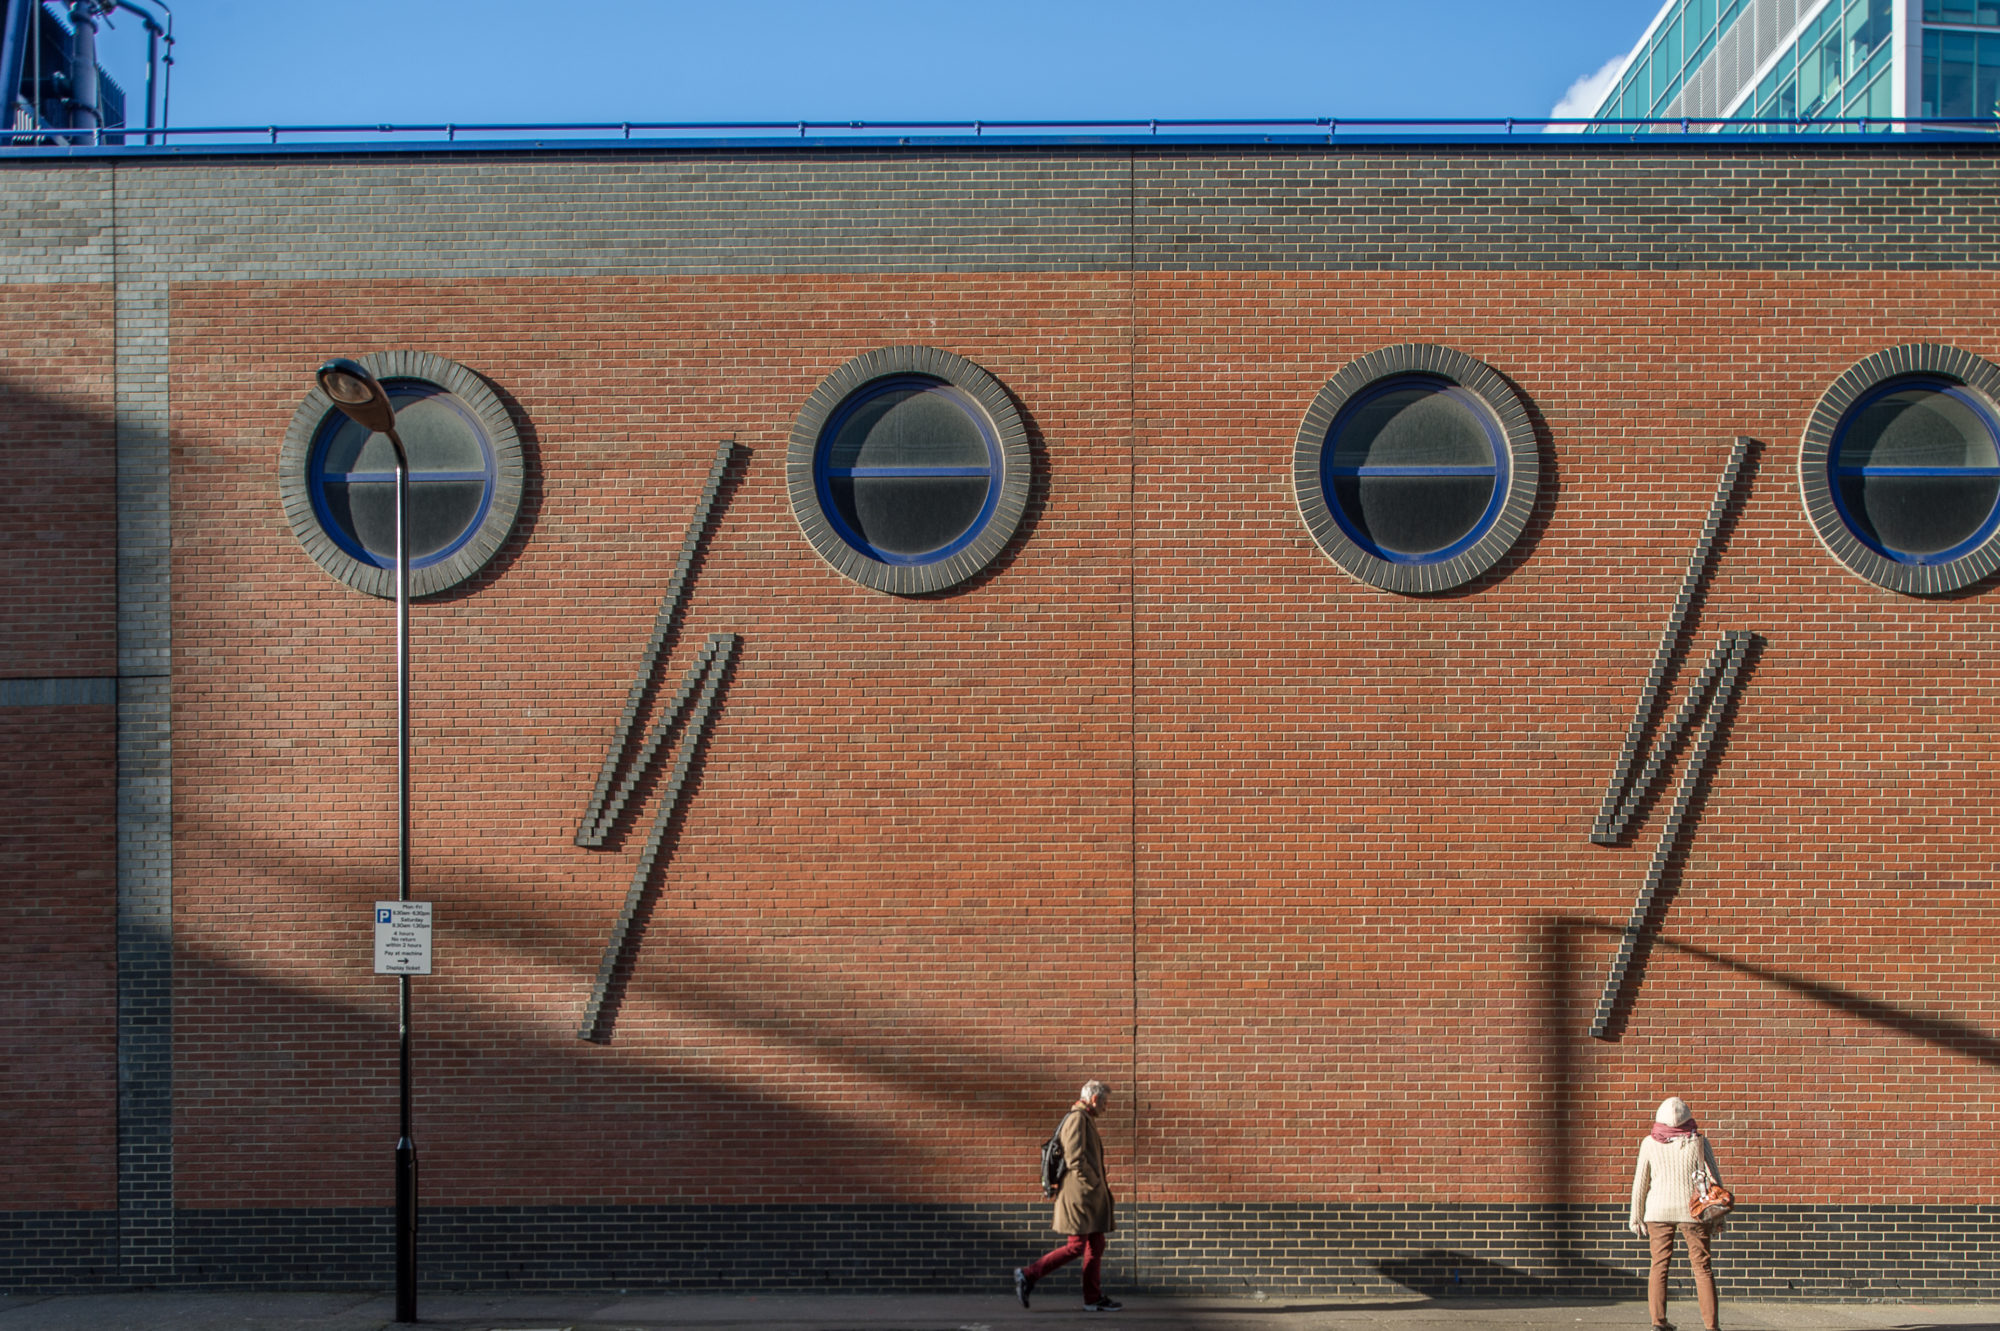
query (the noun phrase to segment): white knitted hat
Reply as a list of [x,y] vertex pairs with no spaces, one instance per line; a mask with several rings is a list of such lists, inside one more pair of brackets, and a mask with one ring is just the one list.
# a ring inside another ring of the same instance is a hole
[[1676,1127],[1686,1124],[1692,1117],[1691,1110],[1680,1097],[1669,1097],[1661,1103],[1656,1113],[1656,1122]]

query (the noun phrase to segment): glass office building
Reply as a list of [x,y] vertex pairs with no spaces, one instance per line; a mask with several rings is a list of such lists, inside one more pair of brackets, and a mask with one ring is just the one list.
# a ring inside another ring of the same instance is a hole
[[[1883,132],[1894,119],[1918,117],[1992,122],[2000,112],[2000,0],[1667,0],[1594,113],[1590,133],[1622,133],[1635,127],[1619,122],[1686,119],[1690,130],[1733,132]],[[1785,121],[1784,126],[1729,122]]]

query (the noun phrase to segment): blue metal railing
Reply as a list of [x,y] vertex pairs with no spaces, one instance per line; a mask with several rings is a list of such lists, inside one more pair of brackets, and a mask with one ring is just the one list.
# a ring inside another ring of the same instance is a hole
[[[366,144],[540,146],[551,142],[656,146],[719,141],[754,143],[816,142],[1121,141],[1208,139],[1299,142],[1351,138],[1536,136],[1540,141],[1619,141],[1677,134],[1726,142],[1742,135],[1917,132],[2000,137],[2000,118],[1824,117],[1754,119],[1714,117],[1599,119],[1535,117],[1009,120],[835,121],[639,121],[560,123],[523,122],[169,127],[147,130],[116,126],[83,131],[51,128],[0,130],[0,151],[86,148],[145,153],[219,147],[348,148]],[[121,141],[147,134],[158,137],[164,148]]]

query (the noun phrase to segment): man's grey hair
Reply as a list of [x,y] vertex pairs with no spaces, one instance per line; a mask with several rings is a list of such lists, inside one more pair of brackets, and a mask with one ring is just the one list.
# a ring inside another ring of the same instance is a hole
[[1101,1095],[1110,1093],[1111,1088],[1103,1082],[1093,1079],[1084,1084],[1079,1094],[1081,1100],[1090,1101]]

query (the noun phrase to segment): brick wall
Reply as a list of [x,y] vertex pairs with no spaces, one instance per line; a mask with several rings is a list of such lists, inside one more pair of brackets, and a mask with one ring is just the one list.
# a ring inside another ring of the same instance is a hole
[[0,1206],[19,1210],[108,1213],[115,1206],[116,1126],[114,725],[111,707],[116,597],[115,447],[110,408],[112,365],[108,289],[53,281],[35,286],[0,286],[0,588],[0,860],[0,1058],[9,1083],[4,1120],[8,1148],[0,1162]]
[[[1130,876],[1123,452],[1102,437],[1122,417],[1123,282],[935,278],[439,286],[183,288],[175,308],[177,400],[227,400],[227,417],[179,413],[175,506],[179,1197],[187,1204],[381,1201],[387,1176],[370,1167],[393,1120],[392,983],[372,976],[368,952],[336,944],[394,884],[388,607],[337,585],[301,555],[271,497],[274,438],[329,336],[357,351],[423,342],[505,386],[531,427],[535,479],[516,541],[472,588],[420,604],[413,615],[416,881],[435,904],[450,964],[422,983],[426,1192],[441,1204],[896,1197],[1019,1173],[1006,1142],[1037,1124],[1076,1066],[1128,1060],[1131,946],[1125,920],[1037,921],[1076,896],[1112,910]],[[837,578],[798,537],[782,488],[783,443],[796,407],[820,376],[863,349],[921,336],[951,343],[1001,376],[1030,405],[1051,475],[1028,541],[977,592],[925,601],[893,601]],[[711,454],[721,436],[742,447],[665,674],[674,680],[705,633],[734,630],[745,640],[607,1045],[574,1034],[646,824],[596,853],[571,844]],[[1047,1011],[1072,1002],[1071,958],[1096,951],[1113,931],[1103,1017],[1043,1039]],[[916,1144],[896,1099],[948,1082]],[[581,325],[553,358],[540,337],[552,319]],[[263,1088],[248,1122],[240,1098],[247,1085]]]
[[[1896,1149],[1895,1201],[1986,1201],[1984,1175],[1964,1167],[1994,1123],[1962,1079],[1991,1076],[1995,1011],[1975,961],[1993,915],[1986,755],[1995,731],[1990,595],[1924,600],[1869,587],[1831,562],[1800,515],[1794,448],[1824,386],[1871,348],[1927,339],[2000,354],[1983,325],[2000,289],[1959,273],[1814,278],[1765,274],[1294,276],[1152,278],[1143,302],[1151,335],[1141,377],[1140,511],[1140,682],[1140,1023],[1161,1042],[1138,1128],[1165,1199],[1198,1188],[1223,1195],[1500,1201],[1520,1197],[1521,1178],[1486,1167],[1475,1141],[1510,1130],[1559,1174],[1540,1185],[1567,1201],[1619,1195],[1654,1104],[1670,1091],[1693,1101],[1748,1193],[1770,1202],[1825,1199],[1851,1146],[1828,1122],[1859,1114]],[[1287,494],[1291,431],[1327,371],[1373,346],[1439,338],[1499,368],[1536,407],[1548,460],[1541,511],[1513,555],[1484,580],[1445,598],[1385,597],[1332,574],[1296,519]],[[1728,449],[1737,433],[1766,443],[1689,636],[1699,659],[1724,628],[1756,630],[1767,643],[1745,680],[1663,924],[1680,949],[1654,953],[1621,1041],[1582,1040],[1613,940],[1575,934],[1564,965],[1548,935],[1565,918],[1623,924],[1660,827],[1658,807],[1617,849],[1589,845],[1589,823]],[[1235,1096],[1247,1077],[1271,1132],[1240,1133]],[[1227,1143],[1198,1158],[1172,1144],[1213,1132]]]
[[115,673],[116,552],[115,441],[110,413],[113,370],[110,290],[102,285],[52,283],[0,287],[0,439],[5,439],[4,484],[0,484],[0,581],[12,594],[0,599],[0,678],[107,676]]
[[[367,904],[394,891],[390,608],[323,575],[296,545],[276,500],[276,448],[320,358],[408,346],[462,361],[500,388],[521,423],[531,471],[516,536],[481,576],[414,609],[416,895],[437,907],[439,972],[414,986],[427,1279],[470,1284],[977,1285],[1042,1242],[1033,1150],[1085,1075],[1117,1085],[1105,1135],[1124,1214],[1114,1274],[1158,1289],[1629,1293],[1640,1254],[1618,1227],[1635,1144],[1666,1093],[1692,1100],[1748,1210],[1724,1248],[1725,1277],[1760,1293],[1992,1293],[1989,1169],[1996,1014],[1987,975],[1997,651],[1988,589],[1918,600],[1867,586],[1830,561],[1800,513],[1793,449],[1818,394],[1856,359],[1901,341],[1943,341],[1997,359],[1990,156],[1971,152],[1548,151],[1102,153],[262,162],[120,169],[119,251],[161,299],[120,305],[122,346],[159,327],[171,410],[173,1188],[177,1278],[207,1284],[380,1283],[395,1119],[394,984],[369,972]],[[1543,454],[1542,502],[1515,552],[1457,593],[1399,598],[1352,583],[1311,544],[1290,496],[1291,441],[1312,394],[1349,359],[1402,341],[1442,342],[1495,366],[1531,403]],[[784,440],[817,380],[861,351],[915,342],[960,353],[1001,379],[1029,421],[1038,477],[1021,533],[991,570],[951,593],[898,600],[842,580],[798,536],[783,486]],[[1688,637],[1696,660],[1725,628],[1760,634],[1614,1041],[1587,1038],[1591,1008],[1663,819],[1655,806],[1620,846],[1591,846],[1589,824],[1733,436],[1761,440]],[[605,850],[571,843],[718,439],[738,445],[664,680],[713,632],[743,640],[601,1043],[574,1034],[659,792],[650,782]],[[1808,1261],[1824,1207],[1850,1208],[1857,1148],[1885,1161],[1851,1241]],[[0,1209],[39,1214],[84,1206],[20,1187]],[[52,1279],[24,1224],[22,1279]],[[426,206],[378,209],[418,174]],[[1908,191],[1946,200],[1913,220]],[[914,1231],[952,1236],[919,1259]]]
[[111,707],[100,705],[0,706],[0,862],[0,1001],[9,1018],[0,1028],[0,1053],[10,1081],[5,1118],[9,1148],[0,1169],[7,1209],[97,1211],[115,1209],[116,1052],[114,923],[115,877],[114,745]]

